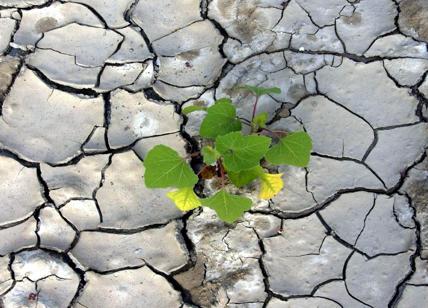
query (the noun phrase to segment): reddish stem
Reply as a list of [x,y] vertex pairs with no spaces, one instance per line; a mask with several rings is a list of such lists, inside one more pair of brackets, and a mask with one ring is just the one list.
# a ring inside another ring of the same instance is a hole
[[256,99],[253,107],[252,120],[253,121],[256,115],[258,102],[259,98],[259,96],[256,96]]

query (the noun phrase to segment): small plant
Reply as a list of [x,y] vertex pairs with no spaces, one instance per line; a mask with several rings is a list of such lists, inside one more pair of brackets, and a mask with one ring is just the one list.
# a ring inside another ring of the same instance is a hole
[[[252,200],[241,195],[232,193],[231,183],[239,189],[257,180],[259,181],[259,198],[267,200],[272,198],[282,190],[283,186],[282,175],[268,170],[276,170],[278,165],[289,165],[301,167],[306,167],[309,161],[312,148],[312,142],[310,136],[304,131],[295,132],[273,131],[267,128],[268,113],[257,113],[258,99],[263,95],[282,93],[279,88],[263,88],[248,86],[242,86],[241,88],[252,93],[255,97],[251,121],[237,117],[236,110],[230,99],[224,98],[217,101],[209,108],[195,105],[182,109],[185,115],[195,111],[203,110],[207,113],[201,124],[200,131],[203,146],[200,152],[191,155],[202,157],[203,164],[196,175],[186,160],[180,156],[176,151],[164,145],[158,145],[149,151],[144,161],[145,171],[145,185],[149,188],[163,188],[172,187],[176,189],[166,194],[181,211],[188,211],[201,206],[205,206],[213,209],[224,222],[232,223],[252,207]],[[218,191],[206,198],[200,198],[194,191],[195,185],[201,180],[208,179],[218,180]],[[243,133],[243,125],[248,126],[248,134]]]

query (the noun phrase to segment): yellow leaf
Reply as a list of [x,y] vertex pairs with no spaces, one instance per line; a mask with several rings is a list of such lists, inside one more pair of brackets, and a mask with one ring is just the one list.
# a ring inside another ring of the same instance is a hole
[[188,211],[196,208],[200,206],[201,206],[201,204],[200,200],[194,192],[192,187],[186,187],[173,191],[167,193],[167,197],[173,201],[177,207],[178,208],[182,211]]
[[284,185],[282,178],[281,178],[283,174],[273,174],[263,173],[260,178],[261,180],[261,185],[260,189],[259,198],[267,200],[272,198],[279,193],[282,189]]

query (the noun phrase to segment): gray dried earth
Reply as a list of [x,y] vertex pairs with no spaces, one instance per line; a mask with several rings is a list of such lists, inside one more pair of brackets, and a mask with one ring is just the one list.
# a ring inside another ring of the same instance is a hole
[[[341,308],[425,308],[428,302],[428,2],[424,0],[116,0],[0,0],[0,306],[8,308],[34,307],[119,308],[126,307]],[[226,96],[235,100],[241,117],[248,117],[251,111],[251,97],[235,89],[240,84],[282,88],[282,94],[262,97],[259,110],[268,112],[272,128],[291,130],[306,129],[314,139],[311,163],[306,169],[283,167],[285,190],[269,202],[259,203],[233,226],[222,223],[208,208],[181,214],[165,196],[165,190],[148,190],[143,183],[143,159],[152,146],[163,142],[185,155],[198,141],[197,133],[204,112],[195,112],[185,119],[180,110],[198,100],[208,106],[215,100]]]

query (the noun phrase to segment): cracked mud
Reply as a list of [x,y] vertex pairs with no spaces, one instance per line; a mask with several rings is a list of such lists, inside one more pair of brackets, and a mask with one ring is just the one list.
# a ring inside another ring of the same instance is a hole
[[[428,301],[428,25],[428,6],[425,0],[184,0],[119,0],[0,0],[0,307],[13,308],[181,307],[286,308],[423,307]],[[144,168],[142,162],[149,148],[161,143],[171,146],[183,155],[198,148],[198,131],[204,111],[182,117],[181,108],[199,100],[207,106],[227,95],[236,102],[239,115],[246,118],[252,110],[247,95],[234,90],[240,84],[282,88],[282,94],[262,97],[259,110],[269,112],[271,128],[309,131],[315,143],[310,164],[306,169],[283,166],[285,189],[270,202],[260,202],[235,225],[223,224],[209,208],[184,214],[178,211],[161,190],[147,190],[143,183]]]

